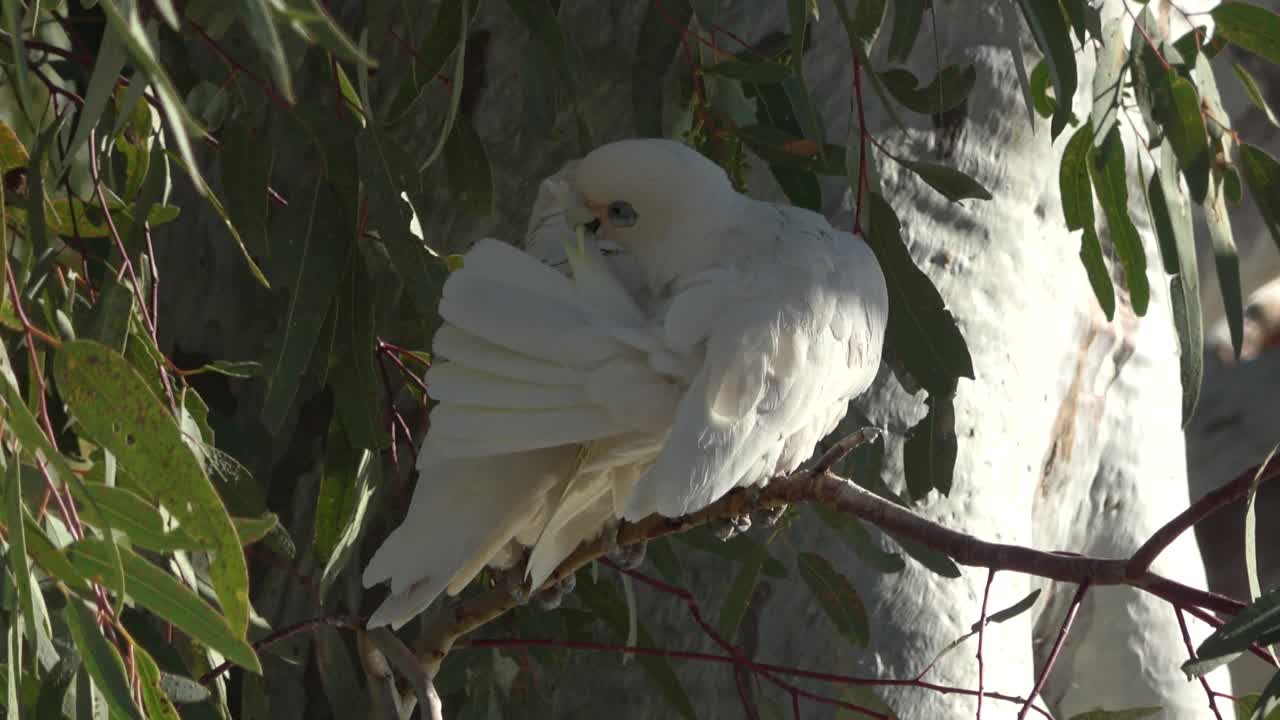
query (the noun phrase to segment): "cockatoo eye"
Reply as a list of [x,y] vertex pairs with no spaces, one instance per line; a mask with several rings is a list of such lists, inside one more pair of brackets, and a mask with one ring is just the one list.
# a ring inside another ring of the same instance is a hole
[[638,216],[633,207],[628,203],[624,201],[617,201],[610,204],[607,209],[609,223],[617,227],[631,227],[636,223]]

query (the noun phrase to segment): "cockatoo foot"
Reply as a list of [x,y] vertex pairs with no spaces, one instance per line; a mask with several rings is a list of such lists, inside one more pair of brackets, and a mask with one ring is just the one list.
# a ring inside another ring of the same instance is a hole
[[751,529],[752,521],[750,514],[733,516],[720,520],[711,522],[712,533],[722,541],[727,541],[740,534],[744,534]]
[[572,573],[534,596],[534,601],[539,608],[545,611],[555,610],[559,607],[565,596],[572,592],[576,586],[576,575]]
[[639,568],[644,562],[648,542],[644,540],[624,546],[617,547],[609,553],[610,559],[623,569],[632,570]]
[[780,506],[768,507],[753,511],[751,517],[754,524],[760,527],[767,528],[771,528],[776,525],[788,509],[788,505],[778,505]]

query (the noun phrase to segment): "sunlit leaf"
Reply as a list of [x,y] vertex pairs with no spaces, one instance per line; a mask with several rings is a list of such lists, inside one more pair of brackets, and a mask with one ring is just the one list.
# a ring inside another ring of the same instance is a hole
[[1269,122],[1274,126],[1280,127],[1280,122],[1267,102],[1255,80],[1245,67],[1238,62],[1233,62],[1232,67],[1243,88],[1253,104],[1263,112]]
[[988,200],[992,199],[990,192],[972,177],[950,166],[922,161],[898,159],[900,163],[915,172],[923,180],[949,200],[955,202],[965,199],[975,199]]
[[1074,50],[1071,45],[1069,29],[1058,3],[1046,3],[1039,0],[1017,0],[1029,28],[1044,56],[1054,88],[1058,106],[1052,121],[1051,133],[1054,138],[1066,127],[1071,115],[1071,107],[1077,85],[1077,72]]
[[[254,672],[261,672],[261,667],[251,647],[215,610],[186,586],[158,567],[129,550],[121,549],[121,555],[126,577],[128,595],[137,603],[198,641],[217,651],[238,664]],[[110,555],[105,543],[97,539],[86,538],[78,541],[67,548],[66,554],[73,567],[85,577],[97,577],[110,567]]]
[[231,629],[242,637],[248,625],[248,574],[238,537],[223,504],[194,454],[184,441],[177,424],[137,371],[121,356],[92,341],[65,342],[54,357],[54,371],[59,391],[85,435],[114,455],[133,483],[151,495],[179,520],[185,532],[212,550],[209,568],[210,577]]

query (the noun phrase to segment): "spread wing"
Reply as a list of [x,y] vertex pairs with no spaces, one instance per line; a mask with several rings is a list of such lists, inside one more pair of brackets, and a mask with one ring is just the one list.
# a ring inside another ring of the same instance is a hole
[[736,486],[759,482],[778,472],[789,471],[809,456],[817,440],[831,430],[849,400],[869,387],[878,370],[888,310],[887,291],[875,257],[861,239],[832,230],[820,216],[792,209],[774,208],[776,227],[744,227],[741,232],[776,232],[776,253],[753,266],[705,272],[671,301],[666,314],[665,341],[677,349],[705,340],[705,360],[679,405],[669,438],[651,469],[637,483],[624,511],[630,521],[654,513],[675,517],[704,508]]

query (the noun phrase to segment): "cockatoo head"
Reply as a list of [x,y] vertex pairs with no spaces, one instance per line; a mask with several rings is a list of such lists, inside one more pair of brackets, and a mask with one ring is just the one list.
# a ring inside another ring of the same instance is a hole
[[631,139],[600,146],[582,159],[575,172],[574,185],[580,204],[590,215],[583,213],[578,216],[592,226],[601,239],[615,243],[634,255],[648,271],[651,284],[662,284],[699,261],[709,248],[704,239],[715,229],[722,227],[743,197],[734,190],[724,170],[694,150],[678,142],[662,139]]

